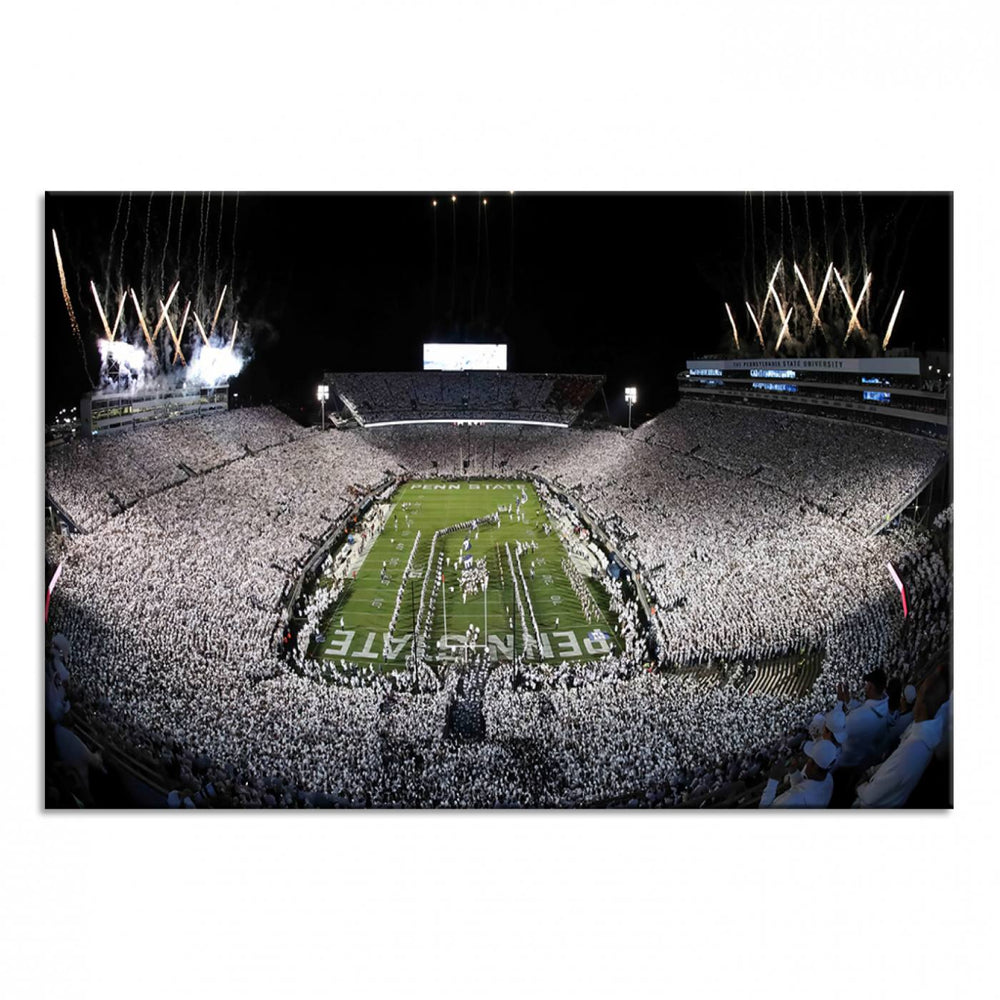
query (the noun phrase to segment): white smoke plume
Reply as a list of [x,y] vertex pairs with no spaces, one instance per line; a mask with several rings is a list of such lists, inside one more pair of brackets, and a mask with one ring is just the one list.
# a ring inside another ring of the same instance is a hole
[[141,384],[151,375],[152,365],[149,356],[143,347],[136,346],[122,339],[111,341],[106,338],[99,338],[97,344],[101,359],[100,385],[101,389],[115,386],[123,388]]
[[188,360],[184,376],[184,383],[208,386],[216,386],[224,383],[238,375],[248,360],[240,351],[240,345],[236,345],[231,349],[227,345],[204,344],[199,342],[194,345],[192,355]]
[[[120,339],[111,342],[105,337],[98,338],[97,343],[101,358],[100,388],[106,390],[114,389],[120,391],[150,388],[155,384],[174,387],[217,387],[236,377],[251,358],[250,328],[240,328],[238,337],[230,348],[229,340],[215,333],[208,344],[197,338],[186,337],[188,354],[184,365],[179,361],[167,373],[158,367],[137,331],[129,331]],[[169,344],[169,353],[173,353],[173,345]]]

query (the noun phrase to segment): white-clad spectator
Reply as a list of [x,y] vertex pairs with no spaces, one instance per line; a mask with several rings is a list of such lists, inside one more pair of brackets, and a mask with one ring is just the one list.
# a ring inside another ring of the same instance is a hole
[[779,786],[779,765],[772,769],[760,803],[760,808],[824,808],[828,806],[833,795],[834,783],[830,770],[837,758],[838,750],[831,741],[824,739],[806,741],[802,749],[807,759],[801,772],[794,772],[789,778],[791,784],[788,790],[776,797],[776,793]]
[[846,734],[837,765],[838,771],[861,767],[868,763],[882,742],[888,729],[888,699],[885,672],[879,667],[864,675],[864,701],[850,700],[847,686],[843,683],[838,686],[838,697],[840,706],[846,713]]
[[944,677],[935,671],[922,684],[917,694],[912,721],[896,750],[876,769],[869,779],[858,786],[854,806],[866,808],[885,808],[898,807],[905,804],[925,772],[943,735],[944,718],[934,716],[944,695]]

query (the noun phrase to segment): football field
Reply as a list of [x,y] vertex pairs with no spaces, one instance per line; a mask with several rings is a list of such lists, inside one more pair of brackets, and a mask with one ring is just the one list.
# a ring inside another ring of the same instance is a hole
[[[515,654],[541,662],[586,661],[620,649],[606,594],[583,561],[573,560],[530,481],[473,479],[459,481],[422,480],[405,483],[392,497],[381,533],[367,542],[363,563],[327,616],[311,655],[318,658],[346,659],[390,670],[402,669],[413,645],[422,588],[431,596],[439,554],[444,553],[443,578],[431,614],[428,640],[421,639],[426,619],[418,622],[418,647],[428,661],[441,664],[464,659],[471,647],[465,636],[470,624],[480,628],[474,644],[480,655],[488,648],[491,660],[508,660]],[[488,574],[488,586],[463,595],[461,568]],[[443,529],[498,513],[501,521],[442,533]],[[408,562],[410,569],[392,633],[390,624]],[[532,626],[529,608],[533,608],[539,632]]]

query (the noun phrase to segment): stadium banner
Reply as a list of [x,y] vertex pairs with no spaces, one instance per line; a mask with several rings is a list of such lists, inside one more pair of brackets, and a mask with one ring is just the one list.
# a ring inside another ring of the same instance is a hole
[[721,371],[741,371],[753,369],[785,369],[799,371],[811,371],[920,376],[920,359],[915,357],[893,357],[889,358],[797,358],[781,359],[769,358],[713,360],[688,360],[685,367],[690,371],[700,371],[710,369]]
[[908,608],[905,587],[895,568],[891,562],[887,562],[886,566],[891,577],[895,583],[901,595],[904,620],[908,615]]
[[58,581],[61,575],[63,564],[61,561],[54,572],[46,590],[45,607],[45,622],[48,622],[49,609],[51,596]]

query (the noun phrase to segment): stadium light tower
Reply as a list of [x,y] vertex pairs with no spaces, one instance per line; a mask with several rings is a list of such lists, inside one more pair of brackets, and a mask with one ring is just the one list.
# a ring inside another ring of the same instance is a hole
[[625,388],[625,400],[629,406],[628,426],[631,430],[631,419],[632,407],[637,401],[637,390],[635,386]]
[[329,398],[329,385],[320,384],[317,389],[317,399],[321,405],[321,430],[325,430],[325,403]]

